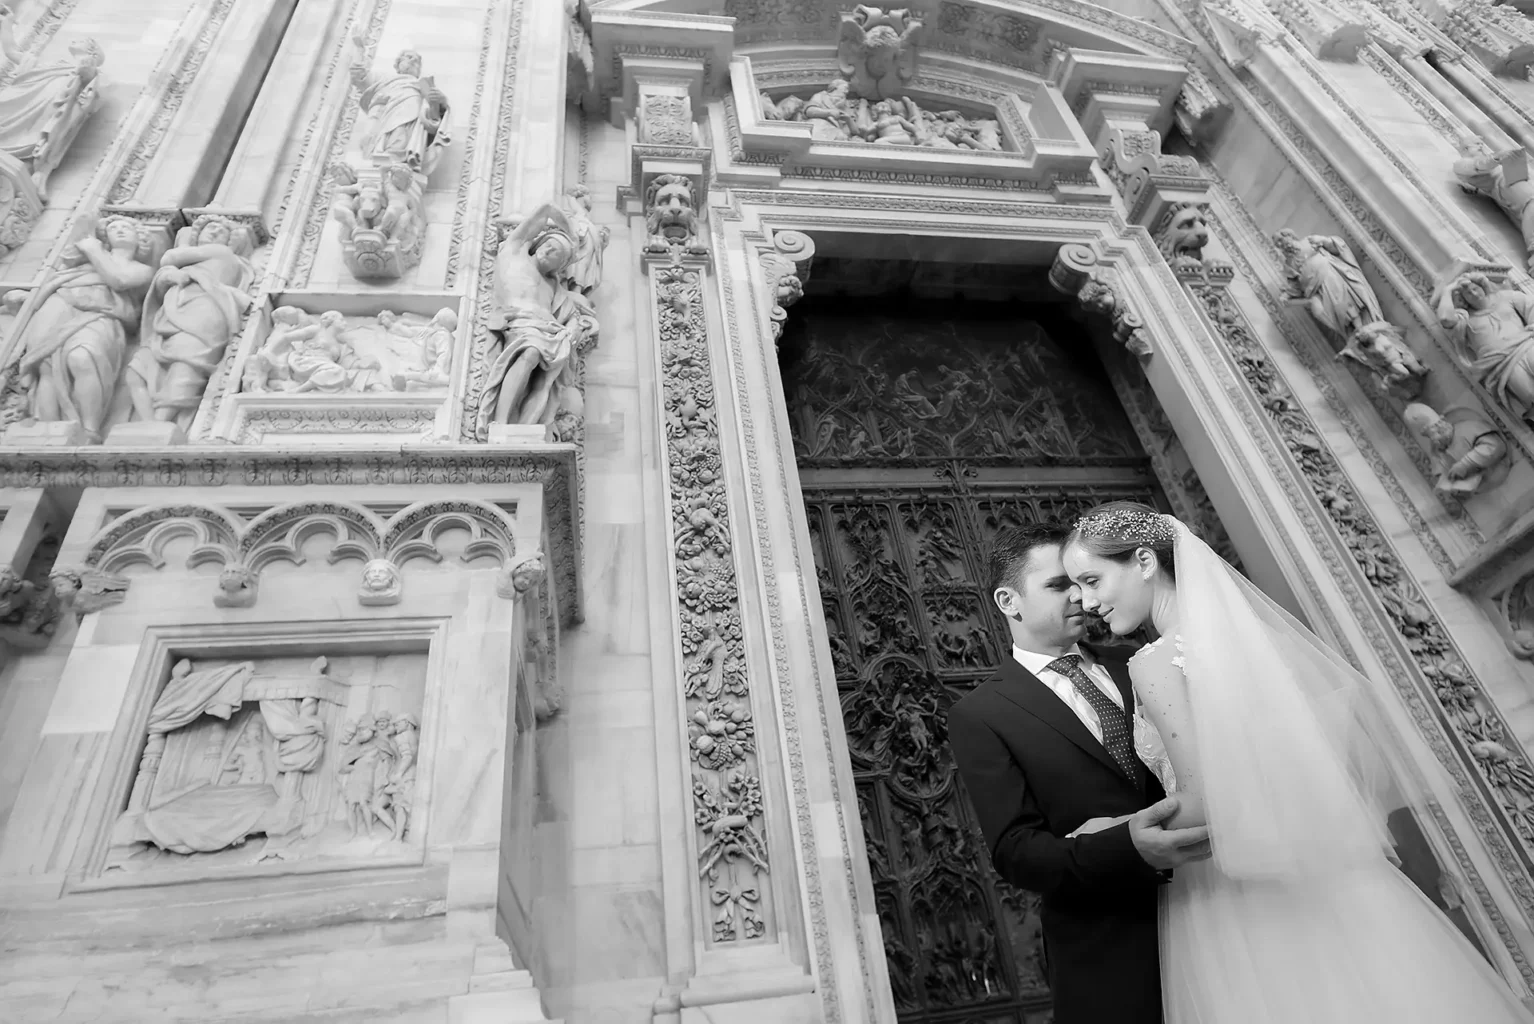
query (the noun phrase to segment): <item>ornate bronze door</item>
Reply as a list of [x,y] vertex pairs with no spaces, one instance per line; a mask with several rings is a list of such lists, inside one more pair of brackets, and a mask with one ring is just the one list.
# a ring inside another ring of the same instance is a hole
[[1016,320],[958,323],[821,313],[807,302],[784,356],[784,373],[819,581],[896,1004],[903,1021],[962,1024],[1039,1024],[1050,1019],[1040,956],[1036,898],[999,882],[965,797],[946,742],[946,707],[990,673],[1009,648],[1008,633],[984,586],[984,552],[996,532],[1009,524],[1063,517],[1110,497],[1150,500],[1155,490],[1137,440],[1108,383],[1086,365],[1075,365],[1041,327]]

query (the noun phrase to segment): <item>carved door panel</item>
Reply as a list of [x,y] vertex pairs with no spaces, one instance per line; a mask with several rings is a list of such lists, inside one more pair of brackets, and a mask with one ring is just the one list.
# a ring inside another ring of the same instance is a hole
[[947,706],[991,673],[1009,649],[1008,633],[984,586],[984,554],[997,531],[1015,523],[1068,518],[1089,505],[1116,498],[1153,500],[1156,491],[1143,454],[1107,383],[1073,367],[1047,335],[1032,324],[952,325],[874,317],[807,317],[785,359],[784,375],[819,583],[896,1006],[902,1020],[916,1024],[1041,1024],[1049,1019],[1049,997],[1041,964],[1037,899],[997,879],[952,761],[946,735]]

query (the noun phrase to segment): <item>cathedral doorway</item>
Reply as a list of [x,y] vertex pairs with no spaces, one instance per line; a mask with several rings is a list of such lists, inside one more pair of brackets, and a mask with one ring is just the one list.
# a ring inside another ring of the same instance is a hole
[[992,870],[946,743],[946,709],[1007,656],[1007,631],[984,586],[984,553],[996,532],[1014,523],[1063,518],[1099,501],[1126,498],[1164,504],[1148,460],[1083,327],[1069,318],[1042,278],[1022,268],[818,259],[812,291],[794,310],[780,344],[780,366],[895,1004],[903,1022],[1037,1024],[1049,1018],[1049,996],[1042,967],[1036,897],[1002,884]]

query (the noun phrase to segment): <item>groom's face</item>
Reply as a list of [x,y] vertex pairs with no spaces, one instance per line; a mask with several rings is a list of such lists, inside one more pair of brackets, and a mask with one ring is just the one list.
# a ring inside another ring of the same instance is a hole
[[995,598],[1003,614],[1007,616],[1015,642],[1029,650],[1046,650],[1056,647],[1066,647],[1080,640],[1086,633],[1086,618],[1081,603],[1080,591],[1067,574],[1063,565],[1061,545],[1042,545],[1032,548],[1015,584],[1011,587],[998,588]]

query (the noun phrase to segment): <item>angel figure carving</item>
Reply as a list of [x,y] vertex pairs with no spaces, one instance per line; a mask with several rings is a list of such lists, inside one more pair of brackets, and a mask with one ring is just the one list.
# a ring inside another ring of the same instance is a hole
[[924,24],[906,9],[889,10],[859,4],[851,13],[843,15],[838,46],[838,61],[841,72],[849,78],[852,95],[874,101],[901,97],[906,83],[915,75],[917,55],[913,39]]

